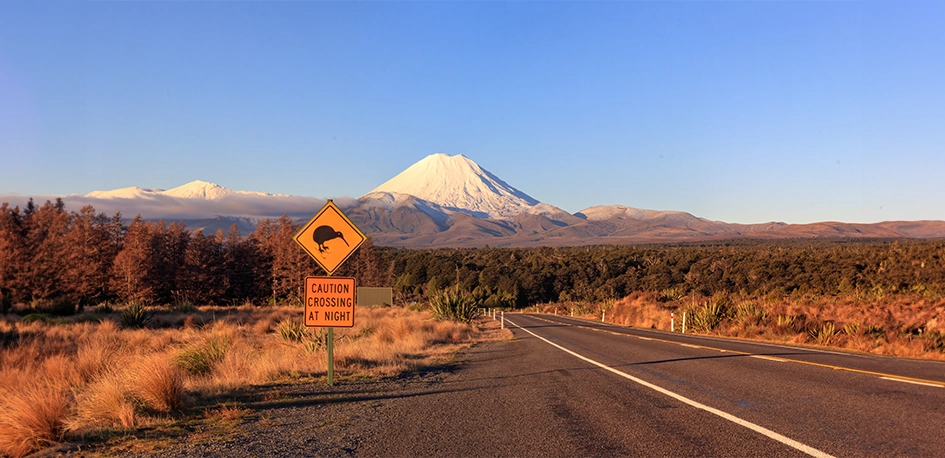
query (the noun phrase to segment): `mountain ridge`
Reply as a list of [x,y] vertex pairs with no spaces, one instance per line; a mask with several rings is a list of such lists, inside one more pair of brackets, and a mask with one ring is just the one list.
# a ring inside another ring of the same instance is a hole
[[[349,218],[378,245],[401,247],[552,246],[606,244],[658,243],[736,238],[776,239],[781,238],[945,238],[945,221],[890,221],[878,223],[821,222],[805,224],[774,222],[748,224],[713,221],[681,211],[648,210],[621,205],[592,206],[574,214],[537,200],[502,180],[464,155],[433,154],[422,159],[358,199],[337,199]],[[169,190],[133,187],[94,192],[81,196],[95,202],[129,207],[132,215],[142,208],[153,209],[161,206],[194,208],[199,213],[185,219],[175,212],[173,220],[182,220],[190,227],[207,231],[223,228],[229,223],[237,223],[243,233],[265,212],[255,211],[265,205],[268,214],[288,214],[299,223],[317,212],[325,200],[251,191],[234,191],[211,182],[196,180]]]
[[213,200],[232,195],[275,197],[291,197],[286,194],[276,194],[254,191],[235,191],[214,183],[200,180],[195,180],[168,190],[156,188],[129,187],[106,191],[93,191],[84,195],[86,197],[110,199],[119,198],[131,199],[136,198],[152,198],[162,196],[189,199],[200,199]]

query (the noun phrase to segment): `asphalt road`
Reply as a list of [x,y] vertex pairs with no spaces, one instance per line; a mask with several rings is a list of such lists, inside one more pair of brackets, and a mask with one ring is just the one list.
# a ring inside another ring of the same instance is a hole
[[579,456],[944,456],[945,448],[945,364],[819,351],[619,327],[561,317],[515,314],[506,317],[516,339],[479,345],[460,355],[457,365],[387,382],[348,381],[333,388],[313,386],[280,400],[253,407],[259,414],[245,425],[245,432],[229,440],[184,445],[160,454],[172,456]]
[[[613,326],[562,317],[513,315],[507,316],[518,338],[535,340],[584,364],[582,372],[594,372],[611,376],[591,389],[609,393],[613,402],[637,414],[628,417],[628,429],[650,430],[636,442],[658,454],[721,455],[824,454],[838,456],[942,456],[945,450],[945,364],[833,352],[693,336]],[[674,413],[654,432],[651,421],[633,422],[634,417],[664,410],[668,406]],[[598,366],[594,362],[625,374],[618,374]],[[769,431],[769,436],[759,432],[757,427]],[[577,379],[568,385],[581,385]]]

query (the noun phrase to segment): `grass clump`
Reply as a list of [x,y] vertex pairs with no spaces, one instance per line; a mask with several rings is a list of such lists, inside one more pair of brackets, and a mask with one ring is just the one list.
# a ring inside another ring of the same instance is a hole
[[215,365],[220,362],[225,358],[229,344],[229,337],[222,334],[210,336],[202,343],[183,350],[177,355],[175,359],[179,366],[190,374],[198,376],[203,376],[209,374]]
[[38,449],[52,445],[62,440],[64,433],[64,420],[69,412],[69,401],[65,391],[56,387],[34,383],[20,391],[8,393],[0,407],[4,407],[0,417],[0,452],[16,457],[24,456]]
[[151,320],[152,316],[141,303],[136,302],[130,304],[121,312],[119,317],[122,327],[130,329],[139,329],[145,327]]
[[833,322],[826,322],[818,326],[812,326],[808,331],[809,339],[818,345],[829,346],[832,340],[838,333]]
[[690,318],[690,327],[693,331],[700,332],[710,332],[716,328],[727,316],[728,308],[726,302],[722,300],[710,300],[690,309],[687,311]]
[[70,324],[74,322],[71,318],[65,317],[52,316],[46,313],[30,313],[22,318],[22,323],[27,323],[38,322],[50,324]]
[[306,331],[305,326],[300,322],[291,318],[286,318],[277,325],[278,332],[282,339],[289,342],[302,342],[305,337]]
[[277,325],[277,331],[283,340],[287,342],[301,343],[304,349],[309,353],[314,353],[323,347],[324,336],[322,329],[316,332],[312,332],[299,321],[291,318],[286,318]]
[[440,321],[448,320],[463,323],[468,323],[479,316],[481,312],[478,303],[471,294],[456,288],[449,288],[434,293],[430,299],[430,303],[431,307],[430,312],[433,318]]

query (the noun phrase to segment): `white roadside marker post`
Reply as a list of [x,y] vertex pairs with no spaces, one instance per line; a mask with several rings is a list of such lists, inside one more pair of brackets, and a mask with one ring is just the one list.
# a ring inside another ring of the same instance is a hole
[[671,312],[671,332],[675,332],[674,321],[674,312]]

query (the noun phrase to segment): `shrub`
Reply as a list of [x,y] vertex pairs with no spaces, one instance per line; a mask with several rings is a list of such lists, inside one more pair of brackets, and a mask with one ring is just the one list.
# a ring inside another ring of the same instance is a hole
[[753,301],[744,301],[737,305],[735,311],[735,316],[740,322],[748,324],[759,325],[763,324],[767,319],[768,315],[766,310]]
[[447,320],[465,323],[468,323],[480,315],[479,304],[473,299],[472,295],[457,288],[451,288],[435,292],[430,299],[431,310],[430,311],[433,318],[440,321]]
[[306,351],[310,353],[314,353],[322,347],[324,338],[322,329],[316,332],[311,332],[301,323],[291,318],[286,318],[277,325],[277,329],[279,334],[283,340],[291,342],[303,343]]
[[677,288],[669,288],[663,290],[660,294],[657,299],[658,302],[669,302],[681,300],[684,296],[682,292]]
[[305,327],[302,323],[291,318],[286,318],[277,325],[277,329],[279,334],[283,340],[293,342],[301,342],[306,334]]
[[727,308],[724,301],[720,300],[713,300],[704,303],[688,311],[691,317],[690,322],[691,329],[698,332],[710,332],[718,326],[726,316],[727,312]]
[[127,306],[120,314],[120,321],[123,327],[134,329],[142,328],[148,324],[152,318],[150,313],[146,311],[144,306],[140,303],[136,302]]
[[808,330],[808,334],[811,340],[817,344],[825,346],[829,345],[834,336],[837,334],[834,323],[830,322],[826,322],[819,326],[814,325]]

